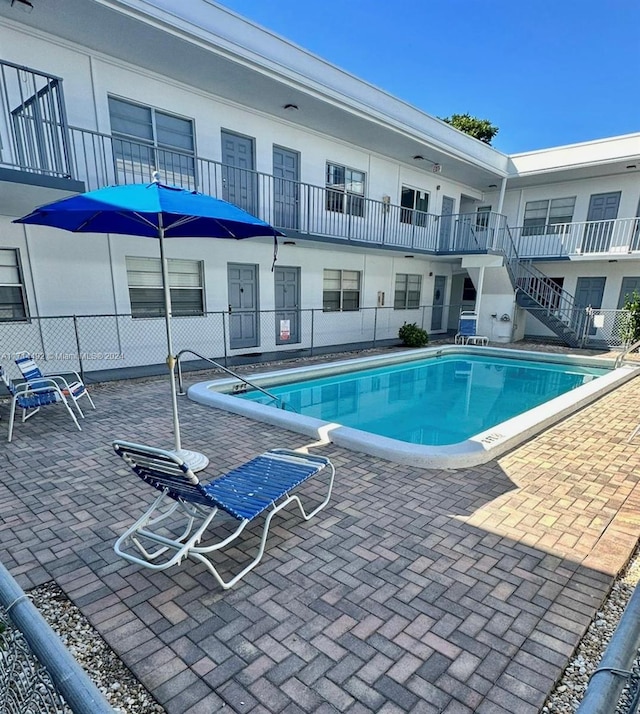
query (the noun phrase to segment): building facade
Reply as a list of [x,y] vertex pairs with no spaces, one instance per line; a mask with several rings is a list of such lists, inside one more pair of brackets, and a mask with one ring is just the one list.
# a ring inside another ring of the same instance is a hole
[[472,138],[208,0],[195,0],[177,9],[171,0],[68,0],[64,12],[42,0],[0,4],[0,328],[10,343],[43,355],[64,354],[73,345],[96,358],[95,369],[108,366],[105,355],[116,355],[130,365],[163,359],[162,305],[158,244],[148,239],[115,235],[79,235],[11,222],[45,202],[106,185],[150,181],[155,171],[162,181],[223,198],[270,222],[284,232],[275,265],[271,240],[217,241],[197,238],[168,242],[168,258],[177,348],[224,356],[363,342],[395,337],[403,322],[417,322],[433,335],[455,330],[461,308],[478,312],[478,332],[499,343],[534,335],[578,345],[599,336],[610,342],[617,327],[608,319],[640,285],[640,133],[509,156]]

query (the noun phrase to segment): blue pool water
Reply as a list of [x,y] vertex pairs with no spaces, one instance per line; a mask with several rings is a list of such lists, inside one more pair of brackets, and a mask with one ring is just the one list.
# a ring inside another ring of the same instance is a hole
[[[449,355],[319,378],[266,388],[270,393],[282,398],[289,408],[301,414],[414,444],[435,445],[456,444],[607,373],[607,369],[545,362],[454,354]],[[265,404],[274,403],[262,393],[252,391],[236,396]]]

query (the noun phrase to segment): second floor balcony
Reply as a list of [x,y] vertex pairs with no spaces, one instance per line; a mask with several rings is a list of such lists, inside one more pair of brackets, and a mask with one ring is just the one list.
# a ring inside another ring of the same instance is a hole
[[[6,62],[0,62],[0,181],[7,182],[7,171],[22,176],[22,183],[35,183],[68,192],[96,189],[103,186],[151,181],[154,170],[158,172],[162,181],[222,198],[265,220],[292,237],[341,242],[346,241],[391,250],[452,256],[471,253],[504,252],[509,258],[546,259],[619,256],[640,253],[640,218],[521,227],[509,230],[505,217],[494,212],[437,215],[383,200],[372,199],[354,190],[348,183],[319,186],[295,180],[285,175],[268,174],[228,164],[150,142],[68,126],[61,78]],[[43,194],[22,200],[32,205],[13,209],[26,211],[56,197]]]
[[532,226],[518,227],[510,229],[519,257],[525,259],[569,259],[602,258],[614,259],[623,256],[640,256],[640,217],[575,222],[541,226]]

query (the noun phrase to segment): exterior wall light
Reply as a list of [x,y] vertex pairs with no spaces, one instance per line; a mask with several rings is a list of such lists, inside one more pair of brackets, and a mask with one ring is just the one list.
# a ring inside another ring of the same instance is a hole
[[33,10],[34,6],[30,0],[11,0],[11,7],[16,6],[25,12],[29,13]]

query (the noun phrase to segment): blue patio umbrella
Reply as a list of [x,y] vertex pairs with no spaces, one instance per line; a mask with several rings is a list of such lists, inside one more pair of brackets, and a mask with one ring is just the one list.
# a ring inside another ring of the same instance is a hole
[[44,205],[13,222],[49,226],[75,232],[124,234],[159,239],[168,354],[167,361],[170,376],[175,442],[175,450],[193,470],[204,468],[209,461],[202,454],[182,449],[175,383],[175,359],[172,346],[170,290],[164,244],[164,238],[190,238],[195,237],[241,239],[252,237],[271,236],[276,241],[283,233],[245,211],[225,201],[182,188],[163,185],[156,180],[151,183],[107,187],[77,195]]

